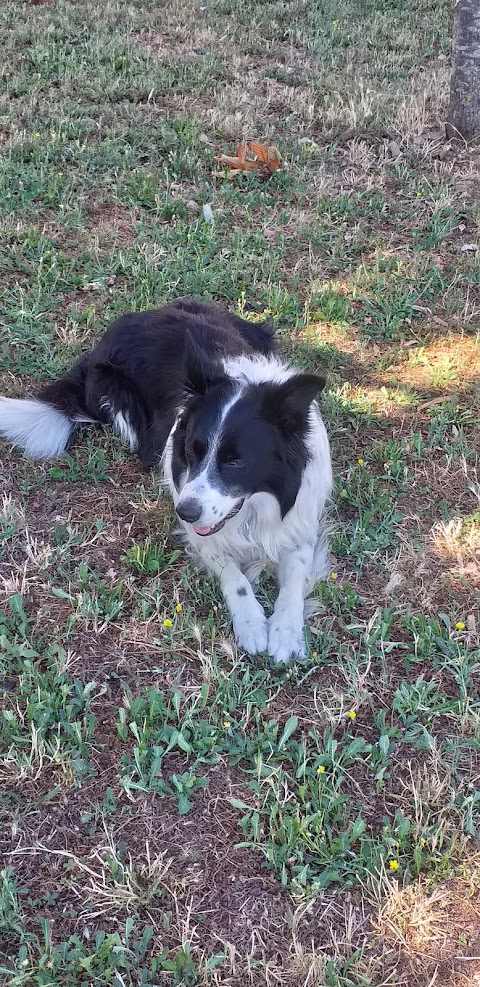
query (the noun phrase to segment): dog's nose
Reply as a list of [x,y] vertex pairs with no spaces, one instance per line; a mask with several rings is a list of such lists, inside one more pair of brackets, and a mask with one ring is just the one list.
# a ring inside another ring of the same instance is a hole
[[200,518],[202,511],[202,506],[199,501],[198,501],[193,498],[189,498],[179,502],[176,508],[176,512],[181,519],[189,523],[194,523]]

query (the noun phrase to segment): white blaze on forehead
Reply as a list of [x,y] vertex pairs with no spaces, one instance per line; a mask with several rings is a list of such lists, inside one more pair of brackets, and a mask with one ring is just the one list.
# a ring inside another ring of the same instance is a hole
[[195,483],[201,480],[201,485],[207,488],[211,482],[211,478],[215,473],[216,458],[223,431],[224,424],[230,410],[237,403],[243,392],[243,387],[238,387],[234,395],[222,406],[220,417],[213,431],[208,438],[208,445],[203,468],[200,474],[190,482]]
[[229,412],[242,395],[243,389],[240,385],[235,393],[223,406],[219,420],[209,439],[207,452],[202,470],[190,480],[188,472],[184,475],[185,482],[181,489],[180,500],[195,499],[202,505],[202,512],[195,527],[211,527],[216,525],[228,515],[238,503],[240,494],[233,495],[223,488],[216,469],[216,457],[223,430],[224,424]]

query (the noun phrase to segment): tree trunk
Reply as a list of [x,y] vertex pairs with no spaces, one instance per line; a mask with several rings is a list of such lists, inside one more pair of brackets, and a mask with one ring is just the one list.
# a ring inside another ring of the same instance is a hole
[[452,73],[450,91],[450,101],[447,127],[448,137],[460,136],[467,140],[480,136],[480,0],[456,0],[454,12],[452,51]]

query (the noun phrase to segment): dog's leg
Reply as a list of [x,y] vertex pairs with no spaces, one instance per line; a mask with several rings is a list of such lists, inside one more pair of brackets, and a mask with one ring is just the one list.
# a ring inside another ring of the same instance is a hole
[[222,592],[231,616],[235,638],[239,648],[252,655],[267,651],[267,622],[264,610],[254,595],[250,582],[233,560],[227,556],[221,559],[210,560],[210,567],[219,578]]
[[313,565],[314,543],[305,543],[282,557],[279,563],[278,570],[279,592],[273,613],[269,621],[268,638],[268,652],[275,663],[282,663],[294,658],[305,658],[304,629],[304,598]]

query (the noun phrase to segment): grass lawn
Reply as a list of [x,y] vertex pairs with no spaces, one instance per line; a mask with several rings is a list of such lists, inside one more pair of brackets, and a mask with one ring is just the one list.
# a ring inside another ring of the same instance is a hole
[[[217,586],[189,564],[170,534],[173,516],[157,484],[109,433],[85,429],[63,460],[41,466],[2,445],[0,521],[0,982],[11,987],[208,987],[473,987],[480,982],[480,472],[479,468],[480,264],[479,150],[446,144],[443,133],[449,72],[450,3],[445,0],[201,0],[101,0],[10,2],[0,4],[2,51],[0,103],[0,392],[23,395],[66,368],[120,312],[159,305],[188,292],[278,323],[282,350],[299,364],[327,372],[322,408],[332,443],[336,480],[331,577],[317,588],[307,662],[275,669],[236,653]],[[230,180],[213,158],[244,137],[274,137],[286,164],[267,182],[251,173]],[[203,222],[202,205],[213,208],[215,224]],[[267,579],[260,589],[268,603],[274,589]]]

